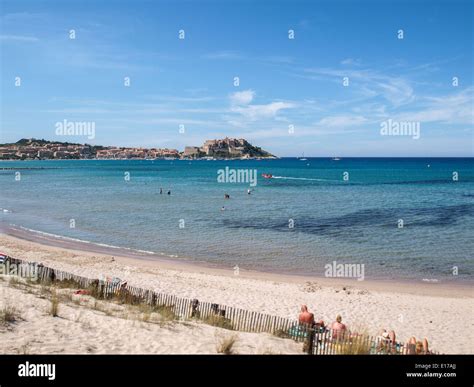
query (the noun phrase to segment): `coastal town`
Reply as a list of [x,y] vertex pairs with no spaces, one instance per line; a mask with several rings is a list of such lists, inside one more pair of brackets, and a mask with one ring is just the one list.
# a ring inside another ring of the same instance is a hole
[[181,152],[176,149],[160,148],[125,147],[101,146],[34,139],[22,139],[15,143],[9,144],[0,144],[0,160],[35,160],[58,159],[241,159],[264,158],[276,158],[272,154],[252,145],[244,139],[229,138],[205,141],[202,146],[188,146]]

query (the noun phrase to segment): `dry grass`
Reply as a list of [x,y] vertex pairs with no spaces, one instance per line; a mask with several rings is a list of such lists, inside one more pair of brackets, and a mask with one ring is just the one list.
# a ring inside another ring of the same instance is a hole
[[55,289],[51,291],[51,305],[49,313],[51,316],[56,317],[58,316],[60,300],[56,290]]
[[204,319],[203,320],[204,323],[221,328],[230,330],[234,330],[234,328],[232,322],[224,317],[223,316],[211,314]]
[[102,293],[100,290],[100,286],[99,288],[98,284],[91,284],[87,289],[90,295],[91,296],[96,299],[104,299],[103,291]]
[[102,302],[98,302],[97,300],[94,300],[94,304],[92,305],[92,309],[103,313],[107,316],[112,316],[113,314],[113,313],[108,306],[103,304]]
[[27,284],[33,286],[38,285],[40,283],[40,279],[38,278],[34,279],[30,278],[27,278],[26,281]]
[[11,324],[15,322],[20,318],[20,314],[16,308],[8,305],[3,307],[0,311],[0,324],[3,325],[7,325]]
[[11,276],[9,279],[9,285],[12,287],[17,288],[22,287],[23,283],[24,285],[23,281],[20,280],[19,277]]
[[160,315],[162,321],[174,321],[178,319],[178,316],[174,313],[173,308],[172,306],[161,305],[157,305],[153,307],[154,311]]
[[368,340],[369,336],[366,330],[364,330],[356,336],[348,337],[338,340],[335,344],[336,354],[353,355],[366,355],[370,354],[371,348],[371,342],[372,341]]
[[216,346],[216,352],[222,354],[229,355],[233,354],[233,348],[236,342],[238,337],[235,335],[230,335],[230,336],[218,338],[218,342]]
[[172,306],[158,305],[151,305],[142,303],[136,306],[132,304],[132,311],[133,309],[137,310],[141,317],[141,320],[145,322],[150,322],[152,314],[158,314],[160,322],[168,322],[177,320],[178,316],[174,312]]
[[142,301],[139,297],[132,295],[129,291],[125,289],[126,290],[121,290],[115,293],[113,297],[115,301],[116,301],[121,304],[138,305],[142,303]]
[[22,355],[26,355],[30,354],[30,343],[26,343],[22,345],[17,349],[17,354]]
[[154,308],[153,308],[149,305],[145,304],[141,304],[137,307],[139,314],[140,312],[140,317],[143,322],[150,322],[152,315],[154,312]]
[[40,287],[39,293],[39,297],[45,299],[50,297],[52,292],[51,291],[50,287],[44,284],[43,283]]
[[151,313],[144,312],[146,313],[142,313],[141,318],[142,321],[147,323],[150,322],[151,317]]
[[273,331],[273,335],[280,338],[288,338],[289,336],[288,332],[286,330],[282,329],[278,329]]
[[81,289],[83,288],[81,284],[78,282],[72,279],[66,279],[58,281],[60,280],[54,282],[54,286],[58,288],[64,288],[77,289]]

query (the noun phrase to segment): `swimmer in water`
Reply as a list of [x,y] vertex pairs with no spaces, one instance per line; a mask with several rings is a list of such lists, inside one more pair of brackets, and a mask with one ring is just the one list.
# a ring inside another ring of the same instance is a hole
[[225,210],[225,206],[222,206],[221,211],[224,211]]
[[252,191],[251,189],[248,189],[247,192],[248,195],[250,195]]
[[167,194],[170,195],[171,195],[171,190],[168,190]]

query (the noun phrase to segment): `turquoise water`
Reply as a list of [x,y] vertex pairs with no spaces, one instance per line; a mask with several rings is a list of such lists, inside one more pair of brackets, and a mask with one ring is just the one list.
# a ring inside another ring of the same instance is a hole
[[[348,158],[337,161],[320,158],[309,158],[305,161],[294,159],[233,161],[95,160],[0,162],[0,181],[2,188],[0,198],[1,220],[4,225],[14,225],[71,238],[163,254],[177,260],[184,259],[246,269],[324,275],[324,266],[334,260],[340,263],[357,263],[365,265],[365,278],[404,279],[451,281],[471,281],[474,270],[473,249],[474,211],[474,158],[432,159],[417,158],[407,159]],[[247,195],[248,183],[217,183],[217,170],[227,167],[237,169],[257,169],[258,181],[251,195]],[[271,173],[275,178],[263,179],[261,173]],[[452,275],[452,266],[458,266],[458,276]],[[15,181],[15,172],[21,172],[21,181]],[[344,172],[349,172],[349,181],[343,181]],[[123,179],[126,172],[130,172],[130,182]],[[459,181],[452,180],[454,171],[458,173]],[[70,228],[70,219],[75,219],[75,228]],[[403,219],[404,227],[398,228],[398,220]],[[224,193],[230,194],[230,199],[224,200]]]

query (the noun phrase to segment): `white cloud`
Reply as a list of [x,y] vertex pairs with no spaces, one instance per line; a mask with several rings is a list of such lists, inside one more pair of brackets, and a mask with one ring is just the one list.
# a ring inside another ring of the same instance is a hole
[[296,106],[292,103],[282,102],[272,102],[272,103],[260,105],[236,106],[231,107],[231,111],[238,113],[251,120],[255,120],[265,118],[270,118],[274,117],[280,110],[292,108]]
[[369,120],[362,116],[340,115],[338,116],[331,116],[323,118],[317,123],[318,126],[329,127],[346,127],[351,128],[351,127],[360,125],[368,122]]
[[[238,113],[248,120],[253,121],[260,119],[275,117],[280,110],[289,109],[295,107],[294,103],[279,101],[272,102],[267,104],[251,104],[255,96],[255,92],[249,89],[240,92],[236,92],[230,95],[231,106],[229,111],[232,113]],[[232,125],[237,126],[242,126],[244,123],[239,123],[233,118],[228,118],[227,120],[232,122]]]
[[347,58],[341,61],[341,65],[354,66],[359,66],[361,65],[361,61],[358,59],[351,58]]
[[253,100],[255,95],[254,91],[249,89],[244,91],[232,93],[230,96],[231,103],[234,105],[246,105],[250,104]]

